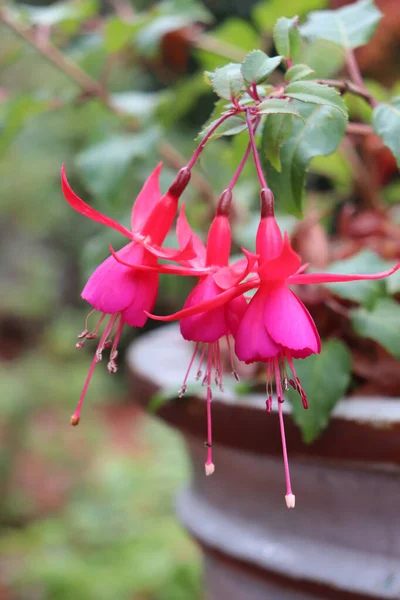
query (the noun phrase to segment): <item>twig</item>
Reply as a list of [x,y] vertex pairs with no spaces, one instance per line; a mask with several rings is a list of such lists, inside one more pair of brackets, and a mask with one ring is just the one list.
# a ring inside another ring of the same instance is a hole
[[67,57],[54,45],[49,41],[42,43],[38,40],[32,31],[26,28],[8,16],[6,10],[0,10],[0,21],[12,30],[51,63],[57,67],[81,88],[86,94],[100,97],[104,97],[105,93],[97,81],[90,76],[75,63]]
[[[357,62],[354,53],[352,49],[346,51],[346,63],[349,75],[351,79],[360,89],[365,91],[368,95],[368,91],[366,87],[361,73]],[[373,107],[377,106],[378,104],[370,94],[369,104]]]
[[343,93],[347,92],[357,96],[361,97],[368,102],[371,106],[375,106],[376,103],[369,91],[363,85],[362,87],[350,81],[345,80],[337,81],[339,80],[323,79],[318,79],[316,83],[324,84],[335,88],[339,90]]
[[373,133],[374,131],[371,125],[363,123],[350,122],[347,126],[346,131],[346,133],[360,135],[368,135]]
[[[99,98],[107,107],[111,111],[116,115],[121,116],[121,112],[112,104],[105,89],[94,79],[68,58],[54,45],[49,40],[45,45],[39,43],[35,35],[7,16],[5,12],[0,10],[0,21],[11,29],[50,62],[69,77],[73,82],[77,84],[85,95]],[[217,199],[213,192],[212,188],[204,177],[195,170],[192,174],[193,184],[210,207],[214,209],[217,203]],[[182,155],[171,145],[166,141],[162,141],[159,146],[160,153],[167,163],[178,169],[185,165],[186,161]]]

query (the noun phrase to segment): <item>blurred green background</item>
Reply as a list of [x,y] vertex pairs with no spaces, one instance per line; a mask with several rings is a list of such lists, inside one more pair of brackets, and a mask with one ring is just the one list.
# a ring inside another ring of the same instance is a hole
[[[284,7],[280,0],[245,1],[237,0],[168,0],[161,2],[118,0],[72,0],[64,2],[5,3],[1,9],[9,24],[0,23],[0,283],[0,599],[5,600],[181,600],[201,598],[201,564],[199,551],[177,523],[173,514],[174,494],[190,475],[182,446],[175,434],[141,412],[130,400],[124,378],[123,351],[138,332],[125,330],[122,341],[121,369],[111,378],[100,364],[90,386],[80,428],[68,427],[95,348],[88,343],[77,353],[75,343],[89,309],[79,296],[87,276],[108,253],[108,242],[118,248],[119,235],[75,214],[61,196],[59,173],[64,161],[71,184],[84,199],[123,224],[128,222],[133,199],[158,160],[164,161],[161,183],[164,190],[195,149],[194,138],[212,110],[215,100],[201,73],[245,56],[248,51],[258,47],[273,53],[271,27],[283,11],[287,17],[328,6],[328,0],[297,0]],[[216,140],[202,156],[201,165],[185,198],[191,223],[199,230],[204,229],[218,194],[224,189],[244,151],[248,139],[243,133],[232,140]],[[249,210],[257,201],[258,186],[251,165],[247,166],[235,191],[238,242],[252,245],[256,222]],[[325,193],[332,206],[332,193],[347,194],[351,188],[351,174],[340,156],[314,163],[314,203]],[[192,283],[163,277],[156,312],[167,312],[180,306]],[[323,76],[329,76],[340,67],[341,57],[333,53],[308,57]],[[281,215],[289,229],[296,225],[293,217]],[[94,81],[105,93],[91,93]]]

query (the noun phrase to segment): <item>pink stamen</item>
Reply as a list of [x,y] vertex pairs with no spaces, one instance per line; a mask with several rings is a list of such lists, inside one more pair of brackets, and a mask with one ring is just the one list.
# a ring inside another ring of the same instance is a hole
[[117,348],[122,332],[125,323],[121,314],[117,327],[115,335],[110,354],[110,360],[107,366],[109,373],[117,373],[118,367],[116,360],[118,356],[118,352]]
[[230,337],[228,334],[226,337],[228,347],[231,370],[232,374],[236,380],[236,381],[240,381],[240,378],[234,367],[234,359],[232,347],[230,341]]
[[206,345],[204,344],[202,349],[202,353],[201,353],[199,365],[197,373],[195,378],[197,381],[200,380],[200,379],[202,375],[202,367],[204,359]]
[[184,378],[183,383],[178,393],[178,398],[182,398],[186,392],[187,388],[187,381],[192,367],[198,350],[199,342],[197,342],[188,367],[186,374]]
[[288,362],[294,377],[295,381],[294,383],[293,380],[289,380],[289,382],[292,386],[293,388],[297,390],[301,398],[304,410],[308,408],[308,403],[306,394],[303,389],[299,378],[296,373],[292,358],[289,354],[286,354],[286,358]]
[[207,371],[207,440],[206,444],[207,448],[207,459],[205,465],[205,471],[207,476],[213,474],[215,470],[215,467],[212,460],[212,428],[211,405],[212,398],[211,385],[212,357],[212,347],[210,343],[208,350]]
[[276,387],[278,399],[278,409],[280,428],[282,445],[286,484],[286,492],[285,499],[288,508],[294,508],[295,502],[295,497],[292,492],[291,487],[290,475],[287,451],[282,404],[283,404],[282,387],[280,376],[280,372],[278,359],[274,359]]
[[[81,410],[87,391],[92,376],[96,365],[99,360],[98,356],[101,355],[102,350],[106,339],[111,331],[117,317],[117,315],[112,315],[102,335],[96,351],[93,358],[87,377],[85,381],[77,407],[74,413],[71,418],[71,424],[74,426],[78,425],[80,420],[80,414]],[[103,320],[105,315],[100,319]]]

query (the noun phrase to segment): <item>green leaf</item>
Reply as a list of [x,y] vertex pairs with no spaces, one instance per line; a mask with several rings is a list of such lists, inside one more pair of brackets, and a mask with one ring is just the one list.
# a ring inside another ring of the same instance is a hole
[[257,107],[258,113],[263,114],[275,114],[273,113],[291,114],[297,117],[303,119],[296,111],[293,106],[293,103],[288,102],[284,100],[275,98],[271,98],[263,101]]
[[388,278],[386,283],[389,294],[398,294],[400,291],[400,270],[399,270],[394,273]]
[[326,7],[326,0],[291,0],[285,4],[283,9],[282,0],[264,0],[256,4],[252,12],[254,20],[261,30],[265,31],[272,30],[277,20],[282,16],[282,12],[285,12],[287,17],[294,17],[297,15],[302,16],[310,11]]
[[306,359],[294,361],[297,374],[301,381],[302,386],[307,396],[309,408],[305,410],[302,405],[299,395],[295,390],[291,389],[286,393],[291,405],[293,418],[301,430],[304,442],[310,443],[319,437],[328,424],[330,416],[336,404],[345,395],[351,379],[351,355],[345,344],[339,340],[335,339],[324,343],[320,355],[312,355]]
[[270,115],[265,119],[263,131],[263,136],[262,147],[266,157],[276,171],[281,172],[280,150],[291,135],[294,125],[293,120],[290,115],[280,114]]
[[301,42],[301,38],[298,26],[298,16],[296,16],[291,19],[284,17],[279,18],[274,28],[274,40],[277,51],[280,54],[286,59],[290,58],[291,59],[296,56],[299,50]]
[[230,63],[225,66],[216,70],[212,76],[212,85],[215,92],[218,96],[227,100],[232,100],[239,97],[244,88],[244,80],[241,71],[241,65],[237,63]]
[[285,75],[285,79],[289,81],[294,82],[299,80],[311,78],[315,78],[315,71],[307,65],[303,64],[296,64],[286,71]]
[[296,81],[288,85],[285,90],[285,96],[304,102],[331,106],[339,110],[347,117],[347,108],[339,93],[335,88],[309,81]]
[[125,177],[133,159],[145,156],[156,142],[159,134],[159,130],[155,129],[142,134],[114,136],[104,141],[89,147],[77,156],[76,163],[86,185],[94,194],[107,199],[114,197],[124,184]]
[[149,18],[137,16],[135,17],[135,21],[131,23],[116,16],[112,16],[105,24],[103,35],[104,35],[104,46],[107,53],[112,54],[118,52],[123,48],[130,45],[134,39],[136,35],[145,24],[149,22]]
[[[216,139],[223,136],[232,136],[238,134],[247,129],[247,124],[245,120],[241,117],[233,115],[227,118],[217,129],[214,133],[210,136],[209,141]],[[202,139],[215,124],[218,120],[215,120],[208,125],[205,129],[203,129],[199,135],[199,139]]]
[[50,104],[48,101],[27,95],[24,95],[9,99],[1,105],[0,120],[0,128],[1,132],[0,139],[0,155],[6,150],[15,137],[21,130],[28,120],[45,111],[49,108]]
[[358,308],[351,311],[351,321],[355,330],[360,336],[374,340],[380,344],[397,359],[400,359],[400,304],[389,298],[381,298],[376,303],[373,310],[369,311],[364,308]]
[[241,72],[245,81],[249,83],[261,83],[266,80],[269,75],[278,67],[282,60],[282,56],[276,56],[271,58],[260,50],[254,50],[247,55],[241,67]]
[[[265,161],[267,179],[278,203],[285,210],[297,216],[301,216],[304,185],[307,168],[313,157],[320,155],[326,156],[335,151],[344,136],[347,121],[342,112],[331,106],[303,103],[299,101],[293,101],[293,107],[305,120],[289,118],[293,121],[292,125],[293,129],[288,139],[282,144],[280,149],[281,173],[277,172],[270,162]],[[269,139],[268,132],[264,131],[263,144],[272,144],[281,138]],[[263,157],[271,154],[272,150],[263,145]],[[270,115],[266,119],[275,119],[281,115]]]
[[390,104],[380,104],[374,108],[372,120],[374,130],[382,139],[385,145],[389,147],[396,159],[397,163],[400,169],[400,96],[399,96],[392,99]]
[[302,49],[299,55],[298,61],[307,65],[315,71],[315,78],[329,78],[337,74],[337,72],[341,69],[345,62],[345,50],[336,44],[327,40],[322,39],[318,39],[310,43],[303,43]]
[[[332,283],[324,284],[336,295],[342,298],[361,303],[371,306],[377,298],[385,294],[386,286],[385,280],[368,280],[364,281],[360,281]],[[351,274],[357,274],[361,273],[370,274],[391,268],[392,264],[385,261],[372,251],[368,249],[361,251],[357,254],[349,258],[330,264],[326,271],[328,273]]]
[[300,29],[303,36],[310,40],[321,39],[328,40],[337,44],[346,49],[352,49],[365,44],[371,39],[382,16],[382,14],[375,5],[374,0],[360,0],[353,4],[334,10],[312,12],[309,16],[307,21]]

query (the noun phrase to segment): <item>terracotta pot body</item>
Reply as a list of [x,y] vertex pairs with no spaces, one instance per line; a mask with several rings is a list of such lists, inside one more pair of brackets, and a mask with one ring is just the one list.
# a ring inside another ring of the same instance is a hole
[[[263,396],[235,397],[231,391],[213,399],[214,451],[215,473],[211,478],[204,475],[205,401],[194,397],[170,401],[160,409],[159,414],[183,432],[193,464],[193,477],[190,487],[180,494],[177,504],[179,518],[203,547],[205,555],[205,584],[207,600],[255,600],[400,599],[400,399],[348,399],[339,404],[327,431],[311,446],[304,445],[296,427],[287,414],[287,433],[293,490],[296,495],[296,509],[288,511],[284,501],[284,478],[277,414],[266,415]],[[135,397],[145,404],[161,385],[178,390],[192,351],[191,347],[180,339],[179,329],[168,327],[143,337],[133,345],[128,357]]]

